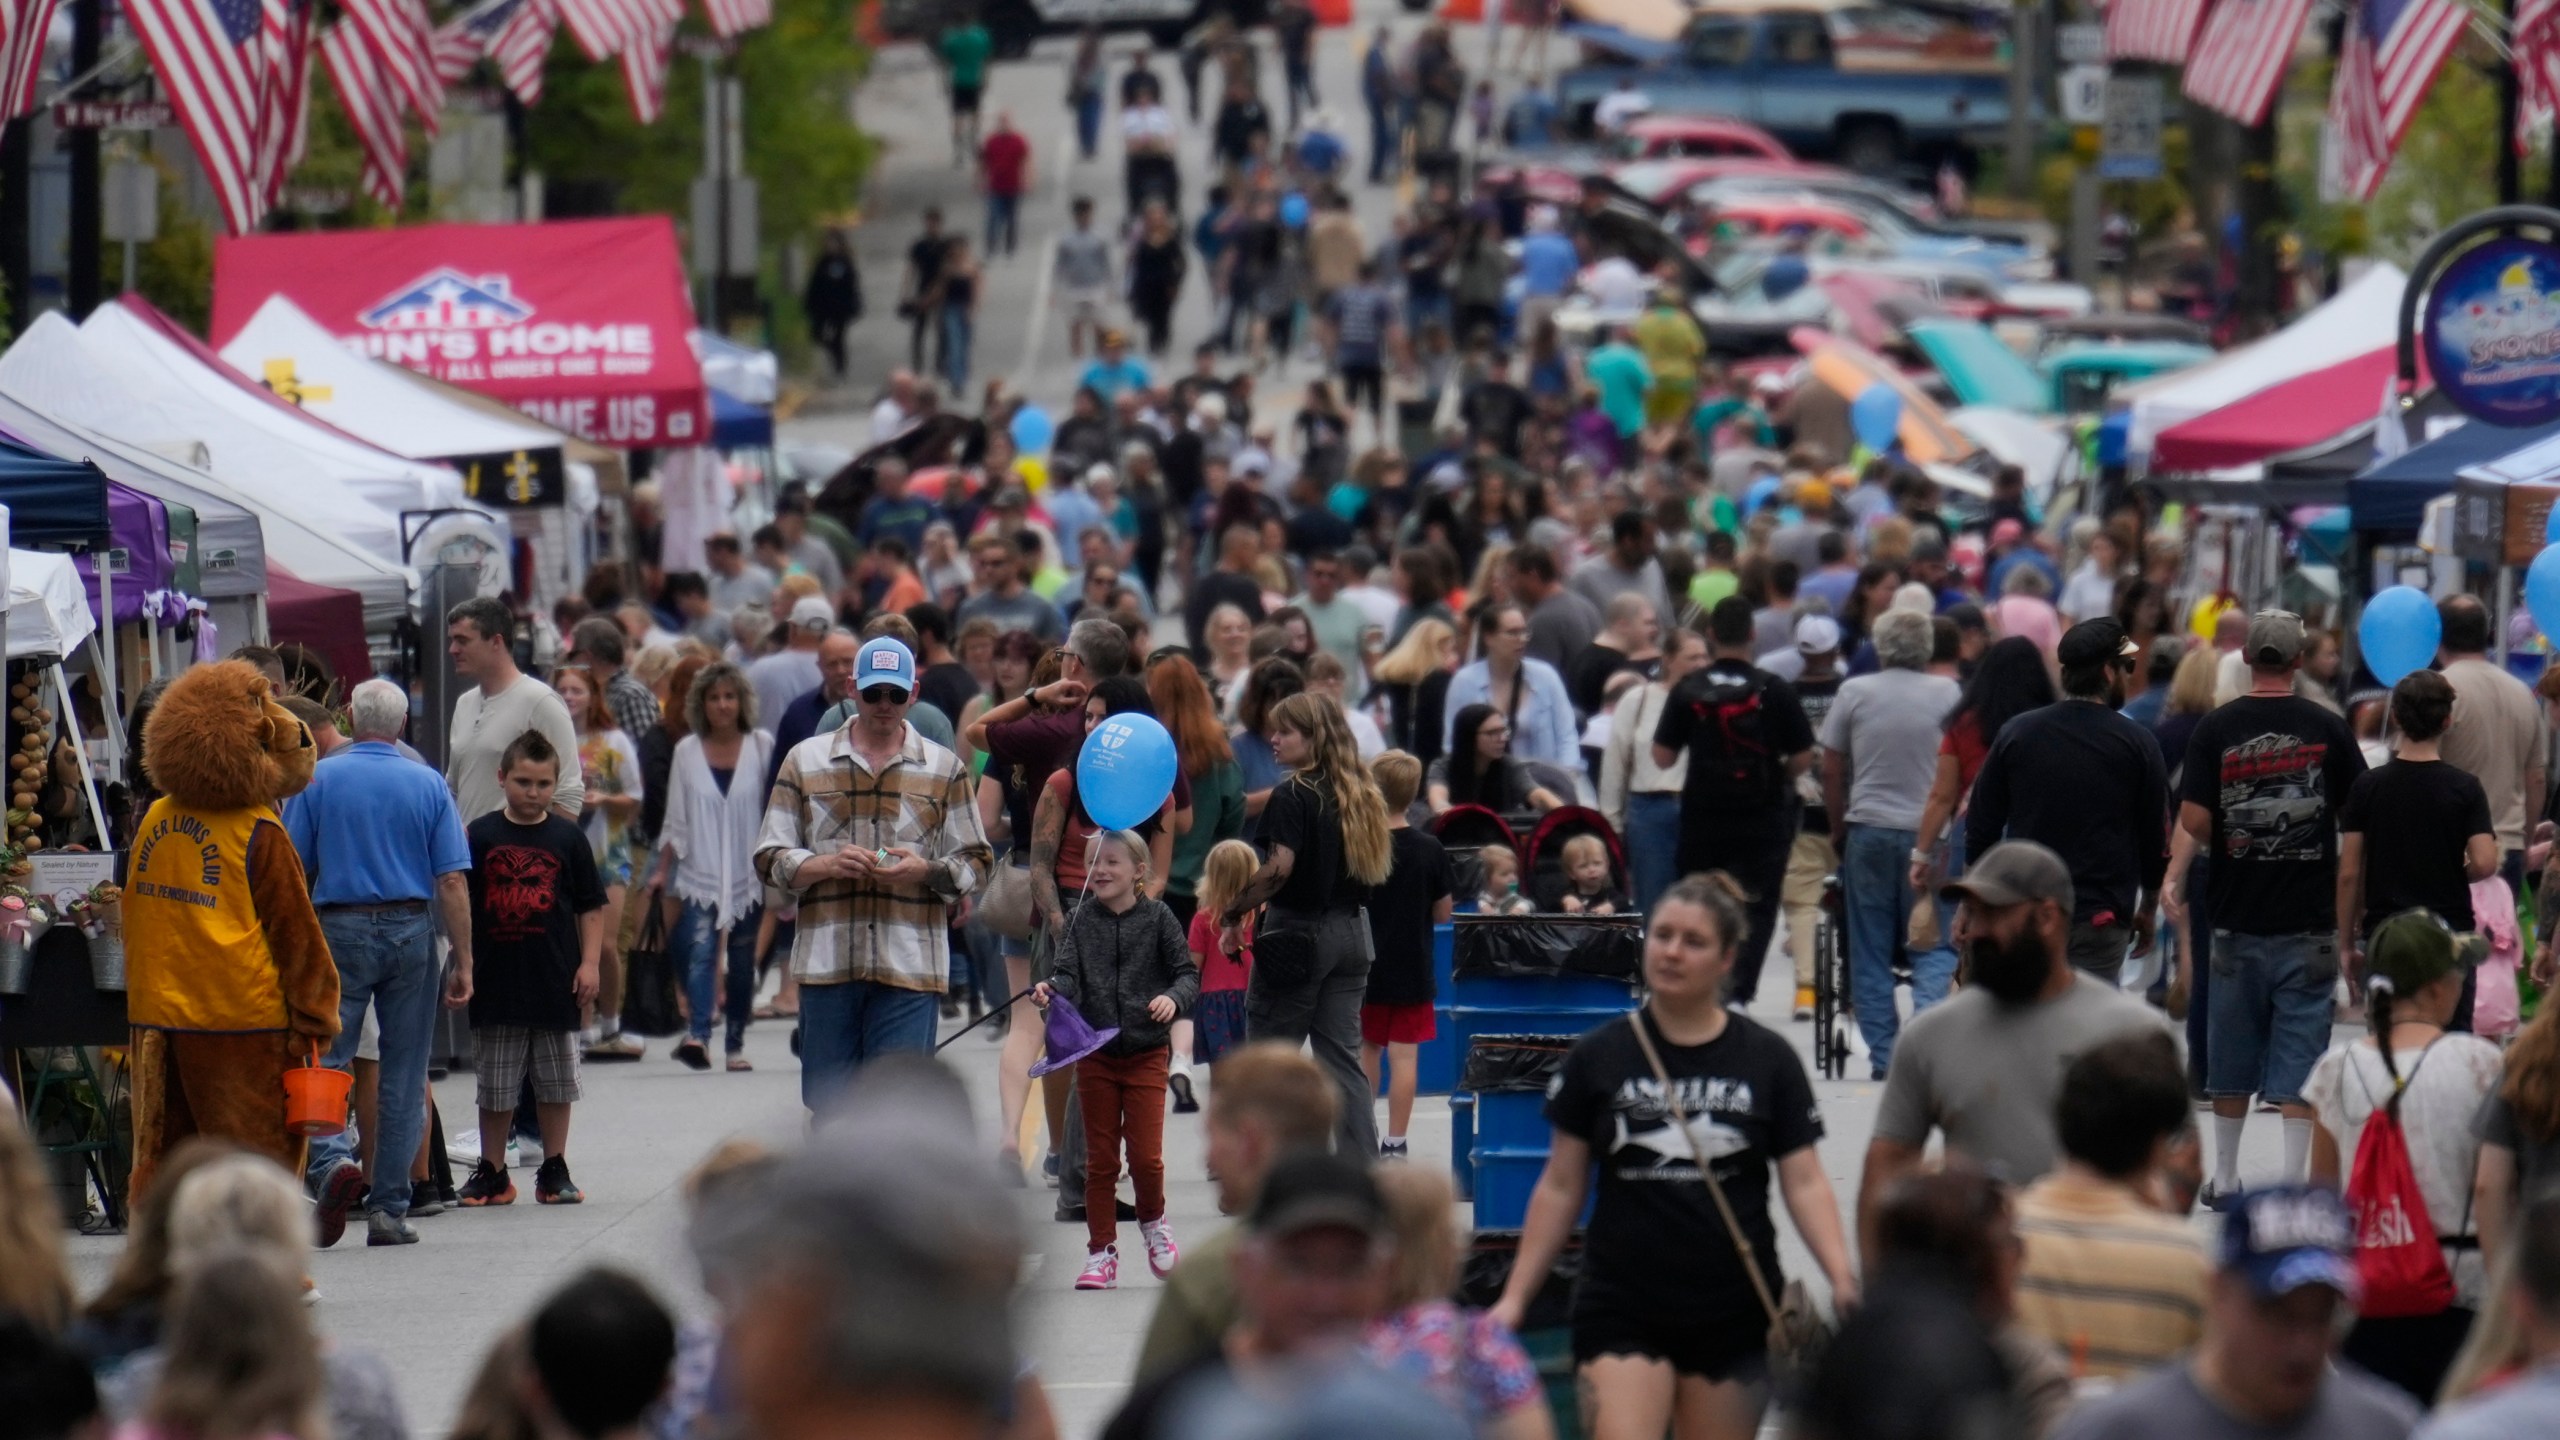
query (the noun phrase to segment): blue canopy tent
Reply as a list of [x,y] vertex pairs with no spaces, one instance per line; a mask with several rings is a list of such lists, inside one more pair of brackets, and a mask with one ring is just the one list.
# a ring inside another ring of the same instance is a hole
[[2510,428],[2471,420],[2351,479],[2346,490],[2355,530],[2368,533],[2404,533],[2418,530],[2427,503],[2454,490],[2461,471],[2490,463],[2560,435],[2560,422],[2538,427]]
[[713,418],[712,443],[716,449],[771,448],[774,438],[774,423],[770,409],[744,400],[713,386],[709,391]]
[[6,504],[11,516],[11,542],[21,548],[97,549],[107,546],[111,534],[107,482],[101,469],[85,461],[67,461],[0,437],[0,504]]

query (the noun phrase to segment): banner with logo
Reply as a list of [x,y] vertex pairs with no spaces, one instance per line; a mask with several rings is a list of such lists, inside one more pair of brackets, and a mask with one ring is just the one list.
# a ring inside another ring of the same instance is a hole
[[440,224],[391,229],[241,236],[217,241],[212,341],[219,349],[274,295],[284,294],[352,349],[505,401],[549,426],[597,443],[626,448],[699,445],[711,437],[706,392],[688,337],[695,322],[671,220],[657,216],[508,225]]
[[2560,420],[2560,248],[2546,241],[2507,233],[2464,252],[2433,277],[2421,319],[2420,338],[2428,365],[2445,399],[2470,416],[2499,426],[2532,427]]

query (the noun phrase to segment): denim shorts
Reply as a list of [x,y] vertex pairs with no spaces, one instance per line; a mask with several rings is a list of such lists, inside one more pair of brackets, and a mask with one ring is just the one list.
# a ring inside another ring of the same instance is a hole
[[2339,972],[2335,936],[2324,934],[2273,936],[2246,935],[2217,929],[2212,933],[2205,1089],[2212,1097],[2258,1096],[2273,1103],[2300,1103],[2309,1072],[2330,1045],[2333,1023],[2333,988]]

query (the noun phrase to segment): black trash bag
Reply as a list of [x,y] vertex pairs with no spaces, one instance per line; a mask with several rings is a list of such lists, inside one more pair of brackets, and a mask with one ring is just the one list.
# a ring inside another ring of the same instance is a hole
[[[1479,1309],[1488,1308],[1500,1300],[1511,1277],[1521,1238],[1519,1230],[1480,1230],[1471,1237],[1462,1264],[1456,1300],[1463,1305]],[[1525,1308],[1522,1332],[1566,1328],[1570,1323],[1573,1293],[1582,1262],[1583,1233],[1574,1230],[1546,1280]]]
[[1470,1092],[1545,1092],[1578,1037],[1563,1035],[1477,1035],[1469,1043],[1458,1088]]
[[1588,916],[1546,914],[1530,916],[1459,915],[1454,919],[1453,976],[1493,978],[1580,975],[1633,981],[1640,973],[1643,942],[1643,917],[1632,915]]

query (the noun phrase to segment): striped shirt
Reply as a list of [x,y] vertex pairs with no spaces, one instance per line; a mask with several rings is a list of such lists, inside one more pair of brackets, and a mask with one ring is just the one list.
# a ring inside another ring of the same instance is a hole
[[[900,752],[876,772],[855,749],[853,726],[812,737],[794,746],[782,763],[771,792],[755,856],[756,868],[770,885],[797,895],[798,915],[791,972],[804,985],[861,981],[938,994],[946,988],[951,905],[977,888],[992,864],[967,769],[952,751],[925,740],[910,722]],[[921,886],[830,878],[806,885],[794,883],[802,866],[817,855],[853,848],[908,848],[932,863]]]
[[2016,1229],[2025,1251],[2015,1299],[2019,1323],[2059,1348],[2077,1376],[2131,1377],[2190,1349],[2199,1337],[2211,1266],[2203,1243],[2184,1220],[2147,1206],[2131,1188],[2074,1168],[2051,1174],[2016,1197]]

